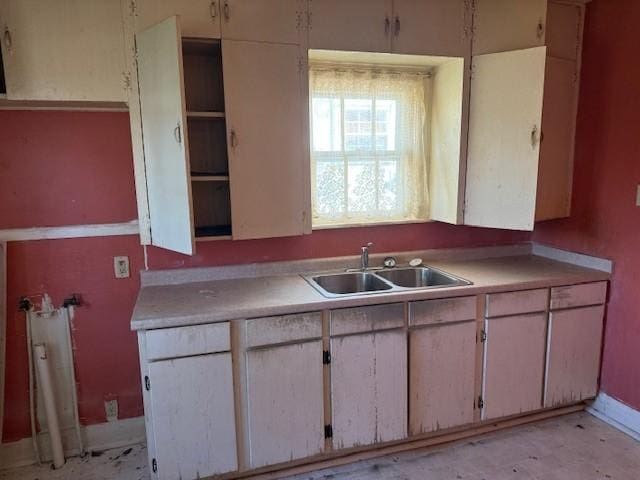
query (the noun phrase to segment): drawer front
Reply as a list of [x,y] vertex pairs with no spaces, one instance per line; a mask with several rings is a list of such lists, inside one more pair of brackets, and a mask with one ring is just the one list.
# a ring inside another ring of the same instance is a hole
[[538,289],[532,290],[492,294],[488,294],[486,301],[486,317],[493,317],[524,314],[529,313],[541,312],[547,310],[549,292],[548,289]]
[[584,306],[588,306],[604,304],[606,300],[607,282],[600,282],[569,286],[557,287],[551,289],[551,310],[577,307]]
[[251,319],[246,321],[246,344],[249,348],[295,341],[301,341],[322,338],[322,318],[320,312],[307,313]]
[[222,352],[230,350],[230,337],[229,322],[200,325],[154,330],[146,331],[146,340],[147,360],[149,361]]
[[414,326],[436,324],[472,320],[476,319],[476,297],[462,297],[457,298],[411,302],[409,305],[409,325]]
[[381,305],[334,310],[331,311],[331,336],[343,335],[356,333],[390,329],[395,328],[400,328],[404,326],[404,304],[388,304],[386,305]]

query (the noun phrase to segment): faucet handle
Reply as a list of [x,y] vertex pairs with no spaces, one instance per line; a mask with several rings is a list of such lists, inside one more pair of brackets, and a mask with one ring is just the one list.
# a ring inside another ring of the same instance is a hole
[[368,242],[367,244],[361,247],[364,250],[369,248],[373,246],[373,242]]

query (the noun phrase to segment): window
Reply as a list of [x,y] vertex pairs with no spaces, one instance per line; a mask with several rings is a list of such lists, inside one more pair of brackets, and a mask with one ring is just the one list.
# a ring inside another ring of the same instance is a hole
[[310,73],[311,108],[311,141],[313,226],[364,224],[427,220],[426,166],[424,142],[425,118],[425,82],[429,81],[427,75],[410,71],[370,69],[359,67],[320,65],[312,65]]

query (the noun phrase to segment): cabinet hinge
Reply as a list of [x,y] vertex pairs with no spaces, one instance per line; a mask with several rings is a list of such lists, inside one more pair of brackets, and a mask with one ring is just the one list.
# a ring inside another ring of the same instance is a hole
[[135,17],[137,9],[136,0],[131,0],[129,8],[130,8],[130,12],[131,16]]
[[487,339],[487,334],[485,330],[482,330],[480,334],[480,342],[485,343]]
[[323,364],[325,365],[329,365],[331,362],[331,355],[329,351],[325,350],[323,352]]
[[155,458],[153,458],[151,464],[153,473],[157,473],[157,462]]
[[479,396],[477,401],[477,405],[478,409],[483,409],[484,407],[484,401],[482,396]]
[[312,26],[312,13],[313,12],[309,11],[307,13],[307,29],[310,30],[311,30]]
[[149,376],[145,376],[144,378],[144,382],[146,391],[150,391],[150,381]]
[[332,426],[330,423],[329,425],[325,425],[324,430],[324,435],[325,439],[331,439],[333,436],[333,431]]

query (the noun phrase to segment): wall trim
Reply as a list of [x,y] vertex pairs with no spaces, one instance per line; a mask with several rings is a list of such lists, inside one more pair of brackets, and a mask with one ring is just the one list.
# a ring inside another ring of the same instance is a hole
[[634,409],[606,394],[601,392],[590,406],[586,409],[589,413],[617,429],[637,440],[640,441],[640,411]]
[[[87,452],[111,449],[146,443],[144,416],[131,418],[81,427],[84,444]],[[34,464],[35,460],[31,436],[14,442],[5,443],[0,446],[0,464],[2,469],[26,466]],[[79,449],[75,429],[70,427],[62,430],[63,444],[65,448],[65,457],[75,456],[79,454]],[[39,433],[38,440],[43,461],[48,461],[51,457],[47,433]]]
[[595,269],[609,273],[613,273],[613,262],[608,259],[586,255],[565,250],[534,242],[532,244],[532,253],[535,255],[544,257],[555,260],[564,262],[587,268]]
[[61,239],[131,235],[139,235],[139,224],[138,220],[133,220],[128,222],[103,224],[97,224],[77,225],[53,227],[41,227],[18,229],[0,229],[0,242]]

